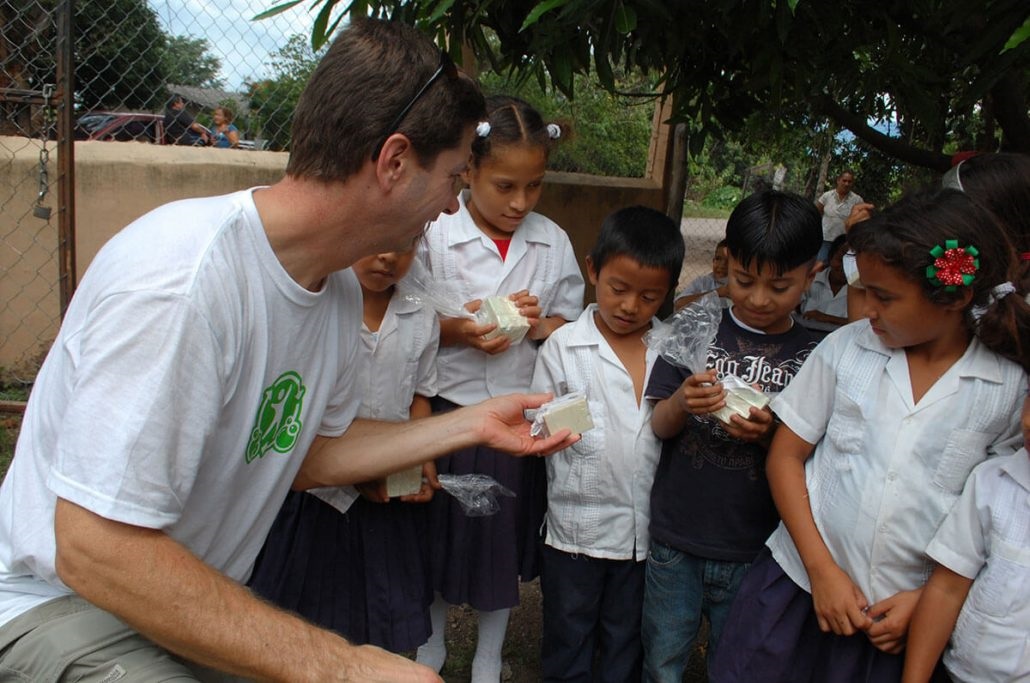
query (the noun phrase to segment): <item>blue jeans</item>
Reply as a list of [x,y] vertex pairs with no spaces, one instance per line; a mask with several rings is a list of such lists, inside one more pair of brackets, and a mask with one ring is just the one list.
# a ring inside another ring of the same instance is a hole
[[830,249],[832,245],[832,241],[824,240],[817,255],[816,260],[819,262],[826,264],[829,262],[830,254]]
[[652,539],[646,566],[642,634],[644,653],[644,681],[658,683],[680,683],[695,642],[703,614],[709,622],[708,658],[710,662],[734,597],[750,563],[708,560],[671,548]]

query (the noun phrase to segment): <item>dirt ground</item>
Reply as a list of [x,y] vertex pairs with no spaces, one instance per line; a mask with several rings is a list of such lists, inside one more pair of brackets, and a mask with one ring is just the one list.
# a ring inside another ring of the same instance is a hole
[[[540,679],[540,639],[542,631],[541,616],[541,595],[538,580],[520,585],[521,605],[513,609],[503,652],[504,665],[503,678],[504,683],[538,683]],[[465,683],[470,680],[472,658],[474,654],[476,638],[474,612],[468,608],[452,607],[448,615],[447,639],[448,659],[441,673],[446,683]],[[700,645],[692,657],[683,681],[687,683],[707,683],[703,661],[703,645]]]

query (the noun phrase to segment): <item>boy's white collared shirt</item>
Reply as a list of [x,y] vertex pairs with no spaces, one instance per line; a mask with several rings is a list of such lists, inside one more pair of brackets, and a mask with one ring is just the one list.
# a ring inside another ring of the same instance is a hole
[[[590,304],[577,320],[558,329],[544,344],[538,357],[532,385],[532,391],[549,391],[560,394],[581,390],[586,394],[595,428],[583,434],[580,442],[547,458],[548,499],[546,544],[563,551],[607,559],[643,561],[646,557],[649,544],[650,492],[662,445],[651,429],[652,403],[642,398],[638,406],[631,376],[596,327],[594,315],[598,305]],[[657,356],[649,349],[646,354],[645,386]]]
[[[502,260],[495,243],[480,230],[466,207],[464,193],[460,198],[461,209],[455,215],[441,215],[430,227],[418,248],[418,257],[434,279],[458,287],[459,304],[493,295],[506,296],[523,289],[538,297],[545,317],[558,316],[570,321],[575,320],[583,309],[584,281],[567,234],[556,224],[540,214],[530,213],[513,234],[506,258]],[[442,347],[438,355],[439,396],[460,405],[467,405],[507,393],[525,391],[531,380],[537,345],[529,340],[525,340],[502,353],[492,356],[468,347]]]
[[1014,681],[1030,681],[1030,458],[1023,448],[1012,456],[992,459],[978,466],[970,477],[960,498],[928,546],[927,553],[943,566],[974,581],[957,621],[944,657],[950,677],[959,683],[1000,683]]
[[814,310],[830,315],[842,318],[847,318],[847,285],[842,286],[835,295],[829,282],[829,271],[825,269],[817,273],[808,291],[802,298],[801,306],[802,314]]
[[[828,336],[805,362],[795,379],[771,404],[773,411],[796,435],[817,446],[805,466],[810,505],[818,528],[836,563],[848,574],[871,604],[899,592],[923,586],[933,567],[925,554],[926,546],[959,495],[970,471],[988,456],[1009,454],[1021,445],[1019,411],[1026,385],[1026,374],[1017,365],[993,353],[974,338],[964,354],[915,405],[904,350],[885,348],[864,320],[846,326]],[[808,576],[790,536],[782,522],[767,542],[776,560],[795,583],[810,592]]]

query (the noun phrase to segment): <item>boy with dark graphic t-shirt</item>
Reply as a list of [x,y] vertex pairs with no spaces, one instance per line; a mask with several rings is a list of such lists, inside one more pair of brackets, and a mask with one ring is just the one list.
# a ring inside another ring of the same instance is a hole
[[729,261],[728,295],[734,305],[725,311],[704,368],[678,368],[659,358],[651,375],[645,397],[656,402],[651,427],[664,442],[651,494],[650,550],[648,554],[642,630],[645,654],[644,681],[680,682],[703,616],[709,620],[709,658],[717,645],[721,627],[743,575],[779,521],[765,475],[765,456],[776,424],[769,409],[751,408],[749,417],[734,416],[726,423],[710,414],[725,406],[725,391],[720,382],[729,373],[768,394],[784,389],[816,344],[816,338],[790,316],[814,277],[815,257],[821,244],[821,223],[817,211],[800,196],[771,190],[750,195],[735,208],[726,226]]

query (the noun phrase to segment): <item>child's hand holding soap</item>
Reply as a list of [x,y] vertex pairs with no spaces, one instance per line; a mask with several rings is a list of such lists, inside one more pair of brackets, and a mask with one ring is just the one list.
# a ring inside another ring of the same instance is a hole
[[750,415],[751,406],[761,409],[768,405],[771,400],[764,393],[755,389],[733,374],[722,377],[721,382],[726,392],[725,406],[712,414],[720,420],[729,423],[732,415],[736,414],[747,419]]
[[501,336],[507,336],[513,345],[523,340],[530,327],[528,320],[521,314],[515,303],[506,297],[500,296],[492,296],[484,299],[476,315],[479,324],[497,324],[496,329],[483,336],[487,339],[491,339]]

